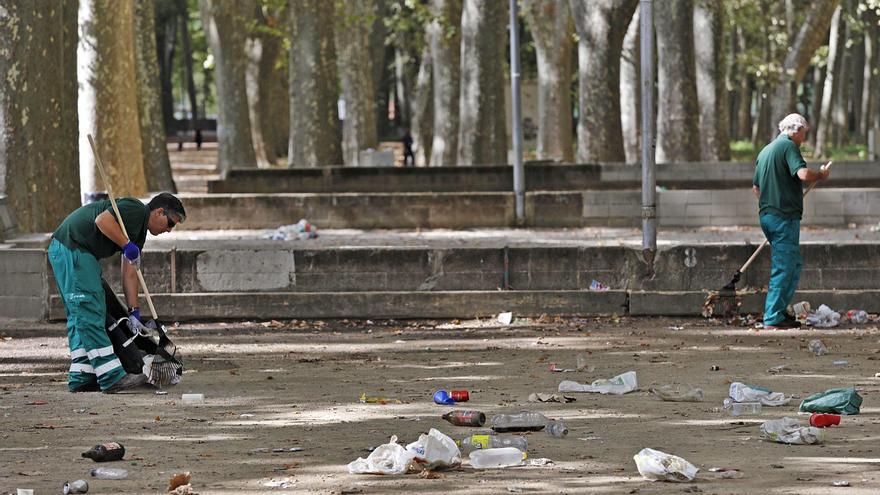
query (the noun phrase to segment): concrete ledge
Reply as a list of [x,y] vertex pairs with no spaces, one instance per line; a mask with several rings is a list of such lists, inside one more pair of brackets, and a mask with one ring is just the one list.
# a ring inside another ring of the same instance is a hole
[[[631,291],[629,295],[629,315],[634,316],[698,316],[708,295],[707,291],[665,291],[661,292]],[[813,308],[818,308],[820,304],[825,304],[838,311],[845,311],[851,309],[861,309],[871,313],[880,313],[880,290],[815,290],[797,291],[794,302],[808,300]],[[762,314],[766,292],[743,294],[740,313]]]
[[[229,319],[357,318],[453,318],[493,316],[500,312],[511,311],[518,316],[623,314],[626,310],[627,291],[588,292],[580,291],[460,291],[448,292],[278,293],[236,293],[154,294],[154,301],[162,321]],[[52,295],[49,316],[50,320],[64,320],[65,314],[60,298]]]

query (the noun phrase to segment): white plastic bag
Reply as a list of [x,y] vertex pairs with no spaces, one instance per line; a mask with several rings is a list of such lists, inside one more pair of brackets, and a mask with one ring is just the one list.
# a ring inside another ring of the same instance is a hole
[[413,454],[416,462],[426,469],[434,470],[454,468],[461,464],[461,454],[459,448],[453,439],[432,427],[427,434],[422,434],[418,440],[406,446],[406,450]]
[[360,458],[348,464],[348,469],[350,474],[403,474],[407,472],[415,456],[414,454],[396,443],[398,437],[392,436],[388,444],[384,444],[378,447],[366,458]]
[[638,471],[646,480],[653,481],[688,482],[693,480],[696,476],[699,469],[683,458],[652,449],[645,448],[633,457],[636,463]]
[[572,381],[567,380],[560,383],[558,387],[558,391],[563,393],[574,392],[591,392],[595,393],[621,395],[636,390],[638,386],[636,372],[630,371],[608,379],[600,379],[595,381],[590,384],[582,384]]
[[785,417],[781,419],[768,421],[761,425],[761,438],[764,440],[788,444],[813,444],[822,443],[825,438],[825,431],[819,428],[800,425],[795,418]]
[[732,382],[729,388],[729,397],[735,402],[759,402],[765,406],[780,406],[788,404],[791,398],[780,392],[773,392],[769,390],[758,387],[752,386],[739,382]]
[[819,328],[830,328],[838,326],[841,318],[839,313],[834,311],[823,303],[816,311],[808,315],[806,319],[807,324]]

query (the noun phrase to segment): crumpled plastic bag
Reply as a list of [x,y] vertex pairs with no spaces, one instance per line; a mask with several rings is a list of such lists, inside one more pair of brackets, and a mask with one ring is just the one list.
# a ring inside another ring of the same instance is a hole
[[646,480],[653,481],[688,482],[692,481],[696,476],[699,470],[697,467],[680,457],[649,448],[644,448],[633,457],[636,463],[638,471]]
[[413,454],[415,460],[421,467],[431,470],[435,470],[448,469],[458,467],[461,463],[461,454],[458,446],[452,438],[433,428],[426,434],[422,434],[418,440],[406,446],[406,450]]
[[582,384],[572,381],[566,380],[561,382],[558,387],[558,392],[564,393],[571,392],[580,392],[621,395],[634,391],[638,388],[637,377],[635,371],[630,371],[608,379],[600,379],[595,381],[590,384]]
[[780,419],[767,421],[761,425],[761,438],[764,440],[787,444],[813,444],[822,443],[825,438],[825,431],[819,428],[800,425],[796,419],[787,417]]
[[564,395],[557,394],[535,393],[531,393],[528,398],[528,402],[548,402],[567,403],[576,401],[575,397],[571,397]]
[[806,319],[807,325],[813,326],[819,328],[831,328],[839,325],[841,318],[840,313],[834,311],[823,303],[815,312],[809,314]]
[[759,402],[765,406],[780,406],[788,404],[792,399],[781,392],[773,392],[767,388],[746,384],[739,382],[734,382],[730,384],[729,393],[729,397],[735,402]]
[[863,398],[856,392],[854,388],[838,388],[815,394],[804,399],[799,408],[799,412],[828,413],[833,414],[850,415],[859,414]]
[[350,474],[405,474],[410,468],[410,466],[414,459],[415,454],[396,443],[398,437],[392,436],[388,444],[383,444],[378,447],[366,458],[360,458],[348,464],[348,469]]

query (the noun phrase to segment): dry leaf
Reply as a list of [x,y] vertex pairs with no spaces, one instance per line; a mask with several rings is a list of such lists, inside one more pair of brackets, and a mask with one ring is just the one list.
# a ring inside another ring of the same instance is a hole
[[175,473],[170,479],[168,491],[174,491],[177,487],[190,484],[191,478],[191,472],[187,471],[182,473]]

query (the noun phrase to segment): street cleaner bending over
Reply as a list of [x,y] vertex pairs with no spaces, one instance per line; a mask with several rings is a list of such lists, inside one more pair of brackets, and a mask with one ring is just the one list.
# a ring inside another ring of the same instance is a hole
[[147,231],[154,235],[169,232],[186,218],[185,210],[179,199],[169,193],[160,193],[146,205],[134,198],[122,198],[118,200],[118,207],[127,231],[132,238],[127,240],[108,199],[85,205],[73,211],[54,232],[47,252],[67,315],[67,330],[71,360],[68,378],[70,392],[102,391],[107,394],[139,387],[147,382],[147,376],[127,374],[115,353],[105,328],[106,307],[99,260],[113,255],[118,251],[122,252],[121,272],[124,292],[130,318],[139,319],[139,282],[135,266],[140,264],[140,254],[145,242]]
[[763,323],[765,329],[784,329],[800,327],[799,322],[786,312],[798,286],[802,265],[799,243],[800,224],[803,211],[803,183],[826,180],[830,173],[826,163],[817,171],[807,168],[800,151],[801,144],[805,141],[809,128],[806,118],[798,114],[789,114],[778,123],[779,135],[758,154],[752,190],[759,199],[759,213],[761,227],[772,248],[770,278],[765,304]]

